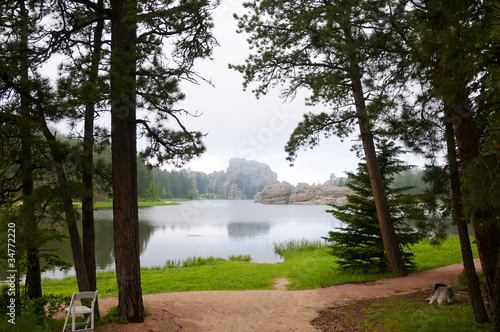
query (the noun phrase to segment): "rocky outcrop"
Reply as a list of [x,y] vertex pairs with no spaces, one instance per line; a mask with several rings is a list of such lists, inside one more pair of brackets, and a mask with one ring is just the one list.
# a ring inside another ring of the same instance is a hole
[[343,187],[335,187],[328,185],[317,185],[299,184],[295,187],[284,184],[277,184],[270,186],[266,186],[260,194],[256,196],[256,202],[266,204],[298,204],[309,205],[346,204],[346,195],[350,195],[352,192],[349,188]]
[[293,190],[293,186],[287,184],[280,183],[264,187],[263,191],[255,197],[256,202],[267,204],[288,204],[291,195]]
[[277,174],[273,172],[268,164],[262,163],[255,161],[251,161],[240,158],[234,158],[229,161],[229,165],[226,171],[213,172],[207,175],[197,174],[189,175],[196,184],[199,195],[210,198],[216,197],[222,199],[251,199],[266,186],[277,183]]
[[345,187],[335,187],[328,185],[322,185],[324,186],[316,185],[306,185],[302,184],[296,186],[293,191],[291,195],[289,200],[289,204],[316,204],[320,205],[335,204],[344,204],[346,195],[353,193],[349,188]]
[[332,178],[323,185],[309,185],[305,183],[300,183],[295,187],[290,184],[285,182],[281,183],[277,181],[277,175],[268,164],[255,161],[246,160],[241,158],[234,158],[229,161],[229,165],[226,171],[220,171],[207,174],[200,172],[191,171],[187,172],[187,177],[191,179],[197,190],[200,197],[204,197],[212,199],[229,199],[234,200],[251,199],[264,204],[316,204],[320,205],[335,204],[344,204],[346,200],[345,196],[350,194],[351,190],[345,187],[337,187],[330,184],[337,183],[335,177]]
[[229,161],[229,166],[226,171],[227,179],[231,184],[236,184],[247,198],[252,199],[256,193],[261,191],[265,186],[277,183],[277,174],[271,170],[270,166],[267,164],[255,161],[251,161],[240,158],[234,158]]
[[227,197],[224,197],[231,200],[242,200],[246,198],[244,194],[241,189],[240,189],[236,183],[232,183],[229,187],[225,192],[227,193]]

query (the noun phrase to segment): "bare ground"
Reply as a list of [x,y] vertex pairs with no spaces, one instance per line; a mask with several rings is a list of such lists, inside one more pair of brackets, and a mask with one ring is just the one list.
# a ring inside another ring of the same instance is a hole
[[[408,276],[363,283],[354,283],[300,291],[287,291],[288,279],[276,279],[275,284],[276,290],[252,291],[214,291],[150,294],[143,296],[144,305],[148,307],[151,314],[146,318],[144,323],[134,324],[108,324],[95,327],[97,332],[191,331],[318,331],[311,323],[323,309],[340,306],[357,301],[412,293],[420,291],[431,291],[435,283],[454,284],[464,265],[460,263],[432,270],[414,273]],[[111,306],[117,305],[117,298],[100,298],[99,303],[101,314],[105,314]],[[338,326],[334,331],[346,331],[351,329]],[[476,268],[479,268],[479,261],[475,260]]]

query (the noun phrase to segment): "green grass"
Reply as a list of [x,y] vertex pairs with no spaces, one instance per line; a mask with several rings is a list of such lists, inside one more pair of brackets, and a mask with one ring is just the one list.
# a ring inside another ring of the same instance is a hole
[[[281,277],[287,278],[292,282],[289,286],[289,290],[299,290],[345,283],[372,280],[389,277],[391,274],[380,274],[348,273],[338,270],[334,257],[329,254],[329,248],[314,241],[306,245],[303,240],[301,245],[297,245],[283,252],[284,262],[275,264],[240,263],[244,258],[229,260],[217,258],[196,258],[186,261],[169,261],[164,267],[141,268],[142,294],[168,292],[215,290],[253,290],[272,289],[272,280]],[[455,263],[462,262],[458,237],[449,237],[438,250],[426,242],[421,242],[414,246],[413,250],[418,271],[430,269]],[[70,295],[77,289],[76,277],[68,277],[63,279],[43,279],[42,284],[44,292],[48,294],[52,293]],[[100,297],[117,296],[116,277],[114,271],[98,272],[97,280]],[[301,241],[288,241],[287,244],[275,244],[278,248],[286,246],[290,243],[300,244]]]
[[[398,296],[381,299],[361,301],[353,303],[341,308],[342,315],[340,319],[346,324],[355,326],[362,331],[394,331],[417,332],[427,331],[432,332],[442,332],[455,331],[459,332],[476,331],[494,331],[490,323],[483,326],[476,324],[469,298],[466,296],[458,296],[456,302],[452,305],[430,305],[425,301],[429,294],[428,292],[418,292],[413,294]],[[334,309],[333,312],[338,311],[338,309]]]
[[225,260],[221,258],[215,258],[211,256],[209,258],[195,257],[184,260],[168,260],[163,267],[154,267],[150,269],[164,270],[169,269],[176,268],[180,268],[195,267],[205,265],[214,264]]
[[290,239],[290,240],[283,242],[276,243],[278,242],[273,243],[274,252],[284,258],[285,254],[292,251],[299,250],[313,250],[320,247],[327,245],[327,242],[324,240],[309,240],[301,239],[303,240]]
[[229,257],[229,261],[234,262],[245,262],[249,263],[251,260],[251,259],[250,255],[240,255],[236,256],[234,255]]

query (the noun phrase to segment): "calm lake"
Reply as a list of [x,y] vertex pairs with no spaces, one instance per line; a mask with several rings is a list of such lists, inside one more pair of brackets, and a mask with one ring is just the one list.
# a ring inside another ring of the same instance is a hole
[[[342,223],[326,212],[329,207],[322,205],[267,205],[255,203],[251,200],[205,200],[181,202],[181,205],[139,208],[141,261],[142,267],[161,266],[168,260],[181,260],[194,257],[221,257],[227,259],[232,255],[250,255],[253,263],[275,263],[282,260],[273,251],[273,243],[294,239],[298,240],[303,239],[315,240],[320,239],[336,227],[340,227]],[[97,209],[95,213],[96,245],[96,257],[98,270],[114,269],[112,209]],[[56,270],[43,273],[43,277],[57,278],[74,274],[73,270],[63,272]],[[71,261],[71,249],[67,242],[64,258]]]

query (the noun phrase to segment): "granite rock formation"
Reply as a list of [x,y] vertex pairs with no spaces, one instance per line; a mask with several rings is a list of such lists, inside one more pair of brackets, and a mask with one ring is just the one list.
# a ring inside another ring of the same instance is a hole
[[190,172],[188,176],[193,180],[200,196],[204,196],[208,198],[231,199],[251,199],[267,185],[278,183],[277,178],[277,174],[273,172],[268,164],[255,161],[251,161],[240,158],[234,158],[229,161],[229,165],[226,171],[215,172],[208,174],[197,172]]
[[348,187],[336,187],[328,185],[310,185],[301,183],[294,187],[290,185],[282,184],[277,184],[265,187],[262,192],[255,196],[256,203],[271,204],[298,204],[309,205],[346,204],[346,196],[351,194],[352,192]]
[[288,204],[291,195],[294,187],[288,184],[281,183],[271,185],[264,187],[263,191],[256,195],[254,198],[256,202],[267,204]]

